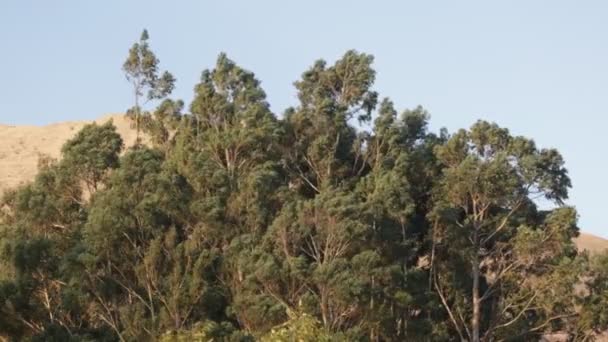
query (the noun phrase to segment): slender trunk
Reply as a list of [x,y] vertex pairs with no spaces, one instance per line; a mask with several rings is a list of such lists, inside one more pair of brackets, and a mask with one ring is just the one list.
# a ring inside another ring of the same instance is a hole
[[136,112],[135,115],[136,135],[136,143],[140,142],[139,141],[139,137],[140,125],[139,127],[140,121],[140,116],[139,99],[139,95],[137,87],[136,86],[135,95],[135,108]]
[[[371,279],[371,287],[370,306],[370,311],[372,315],[374,314],[373,309],[374,311],[374,287],[375,283],[374,281],[374,277],[372,274]],[[372,326],[370,330],[370,341],[375,341],[375,326]]]
[[[401,334],[402,338],[407,339],[407,329],[408,317],[406,309],[401,309]],[[407,277],[408,267],[407,263],[408,259],[407,252],[405,252],[402,262],[403,280],[402,287],[405,289],[407,285]],[[406,231],[405,220],[401,219],[402,241],[404,248],[407,242],[407,235]]]
[[322,318],[324,327],[328,329],[330,328],[329,314],[329,310],[328,299],[323,288],[319,292],[321,299],[320,297],[321,310]]
[[54,323],[54,316],[52,311],[50,299],[47,288],[45,287],[43,292],[44,298],[44,304],[48,312],[50,321]]
[[[434,267],[435,262],[436,244],[436,234],[438,222],[436,218],[432,227],[431,238],[432,239],[431,243],[432,243],[430,260],[428,285],[428,289],[429,293],[433,291]],[[431,310],[430,306],[427,310],[427,318],[430,322],[432,317]],[[430,337],[428,337],[424,340],[431,341]]]
[[373,274],[371,277],[371,288],[370,305],[370,310],[374,310],[374,288],[375,282]]
[[434,263],[436,248],[436,237],[437,223],[438,223],[437,219],[436,219],[433,225],[431,235],[432,243],[430,260],[429,273],[428,292],[432,291],[433,278],[434,274]]
[[196,121],[196,141],[197,147],[199,147],[200,127],[200,119],[198,115],[195,115]]
[[182,321],[180,317],[179,312],[176,312],[174,315],[174,326],[176,330],[182,329],[181,328],[181,323]]
[[472,266],[473,286],[472,290],[473,306],[473,314],[471,319],[472,337],[472,342],[480,342],[480,316],[481,302],[479,294],[479,280],[480,276],[479,253],[479,239],[478,230],[476,226],[475,228],[473,239],[474,244]]
[[[373,275],[371,275],[371,282],[370,301],[370,310],[373,316],[374,304],[375,304],[374,300],[375,292],[374,294],[375,288],[375,280]],[[372,226],[372,229],[375,235],[376,229],[376,222],[374,218]],[[370,338],[371,341],[373,341],[373,334],[374,330],[372,327]]]
[[[403,257],[402,262],[402,268],[404,276],[403,279],[403,284],[405,287],[406,279],[406,275],[408,267],[407,266],[407,252],[405,253]],[[403,245],[405,246],[407,242],[407,236],[405,223],[403,218],[400,221],[401,226],[402,240]]]
[[146,285],[148,296],[149,303],[152,322],[156,323],[156,319],[154,306],[152,290],[150,284],[146,284]]

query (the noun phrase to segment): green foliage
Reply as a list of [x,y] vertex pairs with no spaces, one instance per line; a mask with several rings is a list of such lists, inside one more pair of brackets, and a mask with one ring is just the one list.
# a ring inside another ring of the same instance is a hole
[[144,30],[138,42],[134,43],[129,51],[128,56],[123,65],[123,70],[127,79],[133,87],[133,91],[135,103],[133,107],[127,111],[127,116],[133,120],[138,134],[141,128],[150,121],[150,114],[142,110],[141,98],[144,97],[144,104],[152,100],[156,100],[166,98],[173,91],[174,87],[175,79],[171,73],[165,71],[160,74],[158,68],[159,60],[150,48],[148,43],[149,37],[147,30]]
[[98,186],[104,179],[108,170],[118,167],[119,155],[123,147],[123,142],[121,137],[116,131],[111,121],[99,126],[95,123],[87,125],[72,139],[65,143],[62,148],[63,160],[63,164],[77,177],[86,184],[87,188],[91,193],[97,190]]
[[336,341],[336,337],[331,336],[331,334],[324,330],[319,322],[312,317],[306,314],[302,314],[297,317],[293,318],[279,326],[274,328],[266,335],[261,338],[260,341],[265,342],[288,342],[292,341],[305,342],[323,342]]
[[226,322],[218,323],[210,321],[198,323],[188,330],[170,331],[165,333],[160,336],[158,340],[161,342],[201,342],[216,341],[239,342],[249,342],[254,341],[253,337],[234,328],[232,324]]
[[582,316],[579,325],[579,330],[581,334],[589,335],[590,332],[597,333],[601,333],[608,328],[608,316],[606,309],[608,302],[608,252],[593,256],[590,262],[589,273],[587,274],[585,283],[588,294],[584,299],[582,303]]
[[[550,150],[538,150],[533,142],[522,137],[512,137],[507,130],[480,120],[469,131],[461,130],[452,136],[444,145],[435,148],[436,156],[446,166],[437,188],[435,210],[441,230],[434,237],[440,252],[444,253],[436,262],[435,287],[458,334],[463,338],[468,337],[475,341],[497,336],[536,336],[569,323],[568,319],[576,316],[574,299],[569,296],[578,280],[578,260],[569,260],[577,255],[572,240],[578,233],[576,213],[573,208],[559,207],[548,212],[538,212],[534,201],[541,196],[559,205],[565,199],[570,182],[561,157],[557,152]],[[565,264],[571,272],[567,278],[560,271]],[[453,286],[445,277],[462,278]]]
[[[484,121],[450,135],[444,130],[437,134],[428,131],[429,114],[421,107],[399,113],[390,99],[377,100],[372,56],[350,50],[332,65],[318,60],[295,82],[299,103],[279,119],[272,112],[257,77],[221,53],[213,69],[204,70],[187,113],[183,101],[168,99],[175,81],[169,73],[159,73],[158,60],[149,46],[146,31],[132,47],[123,68],[134,89],[135,105],[128,113],[147,138],[126,151],[113,123],[88,125],[63,146],[60,160],[42,159],[37,179],[5,194],[0,205],[0,339],[44,341],[255,341],[451,341],[538,340],[542,334],[560,331],[575,340],[606,329],[608,257],[579,255],[571,239],[578,235],[576,210],[564,205],[571,184],[561,156],[556,150],[538,149],[532,140],[511,135],[507,129]],[[145,102],[160,100],[156,109],[142,110]],[[537,204],[539,198],[554,205],[541,211]]]
[[293,182],[307,192],[320,192],[323,187],[336,186],[342,180],[356,173],[359,165],[353,165],[356,158],[355,151],[356,131],[348,122],[355,117],[361,122],[368,122],[377,100],[377,94],[370,89],[375,79],[375,71],[371,68],[372,56],[353,51],[349,51],[330,68],[323,60],[318,61],[306,72],[302,75],[302,80],[295,83],[300,101],[300,106],[288,109],[285,115],[285,122],[287,129],[287,160],[285,166],[295,176]]

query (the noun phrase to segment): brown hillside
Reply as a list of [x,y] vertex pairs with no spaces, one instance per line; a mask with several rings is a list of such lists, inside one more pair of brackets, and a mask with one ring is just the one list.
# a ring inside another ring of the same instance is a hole
[[[36,173],[38,160],[41,155],[47,155],[55,158],[59,157],[61,147],[65,141],[74,136],[89,121],[78,121],[54,124],[46,126],[16,126],[0,125],[0,193],[7,189],[33,179]],[[123,115],[116,114],[105,116],[94,121],[98,123],[104,123],[112,119],[123,138],[126,146],[130,146],[134,143],[136,136],[135,131],[131,128],[130,123]],[[608,240],[588,234],[583,233],[575,240],[579,249],[586,249],[593,253],[608,249]]]
[[587,250],[591,253],[596,253],[608,250],[608,240],[603,238],[592,235],[591,234],[581,233],[579,237],[574,240],[579,250]]
[[[46,126],[10,126],[0,124],[0,193],[7,189],[33,179],[37,171],[38,160],[41,155],[45,155],[55,158],[59,158],[62,145],[76,134],[88,121],[79,121],[54,124]],[[122,115],[108,115],[94,121],[100,124],[112,119],[127,146],[131,146],[134,142],[136,137],[135,131],[130,128],[130,122]]]

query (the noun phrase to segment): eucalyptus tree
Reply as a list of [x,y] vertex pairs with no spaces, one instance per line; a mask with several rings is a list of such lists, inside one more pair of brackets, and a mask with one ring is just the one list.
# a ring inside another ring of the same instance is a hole
[[162,150],[167,155],[168,155],[174,143],[173,139],[178,129],[180,122],[183,117],[183,110],[184,104],[182,100],[164,99],[153,112],[148,119],[143,122],[143,129],[147,134],[150,140],[151,145],[158,149]]
[[421,107],[403,111],[399,116],[390,100],[386,99],[381,102],[371,133],[356,149],[363,151],[360,158],[366,166],[367,170],[359,181],[356,190],[361,199],[368,222],[372,229],[372,238],[369,243],[381,260],[382,270],[371,281],[370,285],[375,288],[370,299],[370,308],[375,307],[375,312],[367,319],[371,321],[378,320],[379,326],[369,335],[383,339],[398,338],[413,339],[430,338],[434,335],[431,316],[435,304],[434,299],[427,286],[428,269],[420,266],[427,263],[429,250],[427,238],[431,231],[431,224],[427,216],[430,199],[428,195],[437,179],[439,168],[432,152],[434,147],[442,143],[441,139],[427,130],[428,113]]
[[240,67],[224,54],[219,54],[214,70],[205,70],[201,76],[201,81],[195,88],[195,97],[191,105],[191,112],[195,120],[196,146],[204,156],[218,168],[223,170],[232,180],[238,180],[239,176],[251,170],[276,153],[276,146],[280,132],[280,128],[274,115],[270,112],[269,105],[266,100],[266,95],[254,74]]
[[[176,155],[181,158],[180,162],[198,191],[202,192],[210,190],[218,195],[224,191],[223,203],[228,196],[235,195],[256,184],[249,182],[257,175],[262,178],[275,177],[274,164],[278,159],[277,147],[281,134],[281,128],[278,121],[271,112],[264,92],[254,74],[240,67],[221,53],[214,69],[203,71],[201,81],[195,88],[195,96],[191,106],[191,115],[179,133]],[[263,198],[257,198],[260,205],[258,209],[263,210]],[[257,185],[257,191],[267,191],[262,187]],[[236,212],[233,217],[238,218],[241,214]],[[256,205],[253,201],[246,205]],[[232,210],[229,205],[226,210]],[[199,164],[193,169],[195,163]]]
[[285,114],[287,133],[286,167],[294,177],[292,184],[312,194],[320,193],[323,187],[337,186],[344,180],[358,172],[355,151],[353,146],[357,136],[356,129],[349,123],[353,118],[363,123],[369,122],[377,101],[377,93],[371,89],[375,78],[375,72],[371,67],[373,56],[352,50],[347,52],[332,67],[322,60],[318,61],[302,75],[302,80],[295,82],[300,104],[295,108],[288,109]]
[[[388,98],[377,104],[371,55],[349,50],[333,64],[317,60],[295,84],[299,103],[278,120],[272,112],[257,77],[221,53],[214,67],[203,72],[187,114],[182,101],[167,98],[175,83],[171,74],[158,72],[158,60],[149,48],[146,31],[131,49],[123,68],[134,88],[135,104],[128,114],[148,137],[122,155],[123,142],[112,123],[88,125],[63,146],[60,160],[42,159],[37,179],[7,193],[0,203],[0,338],[19,340],[214,340],[237,341],[267,340],[450,341],[536,341],[542,334],[561,331],[574,340],[588,338],[608,326],[606,315],[607,256],[588,258],[578,254],[572,240],[578,233],[576,210],[564,205],[571,184],[560,153],[552,149],[538,149],[532,140],[511,135],[508,130],[483,121],[453,134],[429,132],[427,112],[421,107],[399,113]],[[163,99],[153,111],[143,111],[144,102]]]
[[131,84],[133,88],[134,106],[127,111],[127,116],[133,120],[138,138],[143,121],[148,118],[146,113],[142,111],[142,106],[149,101],[165,98],[173,91],[174,87],[175,79],[172,74],[166,71],[160,73],[158,68],[159,60],[150,48],[148,43],[149,37],[147,30],[143,30],[141,35],[139,41],[133,44],[129,51],[128,56],[123,65],[123,70],[127,79]]
[[364,290],[364,285],[357,277],[358,271],[364,271],[363,260],[358,264],[352,259],[367,249],[363,242],[370,231],[361,216],[360,202],[352,190],[355,161],[354,145],[357,131],[348,122],[359,115],[361,120],[367,121],[375,103],[375,94],[370,88],[374,79],[374,72],[371,68],[372,56],[351,51],[329,68],[324,61],[318,61],[295,83],[301,104],[286,112],[284,125],[286,131],[282,147],[282,164],[289,181],[282,208],[263,240],[269,245],[250,259],[264,266],[252,279],[259,289],[259,296],[279,305],[286,315],[308,313],[318,317],[324,328],[335,331],[358,328],[362,315],[360,297],[349,288]]
[[248,331],[253,332],[279,322],[273,320],[256,311],[259,325],[248,318],[251,311],[264,306],[264,301],[249,306],[242,304],[255,297],[257,289],[250,287],[246,279],[255,269],[247,268],[248,255],[254,253],[275,213],[280,209],[280,193],[285,184],[283,173],[280,167],[280,145],[283,130],[280,123],[270,110],[265,93],[254,74],[238,65],[224,54],[220,54],[213,69],[203,71],[200,83],[195,86],[195,96],[190,107],[191,114],[183,117],[175,134],[175,144],[171,159],[193,187],[192,213],[198,222],[195,228],[203,233],[207,245],[222,251],[221,270],[216,276],[226,285],[226,291],[231,299],[230,311],[237,322]]
[[6,266],[3,270],[9,276],[6,282],[0,284],[0,317],[0,330],[7,331],[14,337],[38,336],[42,340],[55,338],[59,340],[92,334],[100,338],[102,331],[94,332],[96,326],[86,309],[87,300],[78,283],[79,276],[77,271],[70,267],[68,262],[80,247],[81,231],[88,218],[86,192],[91,193],[105,182],[108,171],[118,166],[118,156],[123,142],[111,122],[100,126],[95,124],[87,125],[73,138],[67,141],[62,149],[62,159],[58,161],[43,157],[39,164],[39,172],[34,181],[7,194],[0,205],[4,208],[0,224],[0,243],[2,247],[2,258]]
[[585,290],[588,291],[588,295],[583,299],[581,307],[581,318],[578,323],[577,335],[575,337],[581,340],[592,340],[596,336],[605,333],[608,328],[608,314],[605,309],[608,305],[608,251],[603,252],[590,256],[590,264],[584,279]]
[[116,132],[116,128],[110,120],[101,126],[95,123],[87,125],[78,132],[75,137],[66,142],[62,148],[63,164],[70,168],[70,172],[82,182],[86,185],[87,191],[91,194],[98,190],[99,185],[104,181],[108,170],[118,167],[119,154],[123,147],[123,141],[120,135]]
[[169,166],[164,164],[164,156],[160,151],[139,147],[125,154],[121,161],[121,165],[111,176],[106,190],[95,195],[92,202],[89,218],[84,228],[84,240],[88,249],[82,255],[84,270],[84,282],[93,299],[98,317],[123,339],[153,338],[166,330],[184,328],[194,317],[205,319],[195,308],[201,309],[214,302],[213,285],[214,277],[208,275],[217,257],[214,251],[202,247],[202,238],[190,224],[188,208],[192,191],[185,179]]
[[[259,268],[264,269],[256,279],[266,294],[286,308],[288,314],[308,313],[319,319],[324,328],[336,332],[346,332],[349,338],[368,338],[374,340],[414,337],[413,329],[422,335],[423,328],[410,322],[418,319],[409,313],[420,312],[426,300],[425,290],[415,292],[416,283],[426,283],[423,273],[414,267],[419,257],[415,252],[425,232],[412,221],[417,214],[416,201],[410,194],[409,173],[421,172],[432,163],[433,157],[424,162],[420,152],[428,139],[426,131],[426,113],[421,109],[406,111],[400,119],[388,99],[382,103],[372,133],[357,132],[351,120],[370,121],[377,95],[371,88],[374,78],[371,56],[349,51],[331,67],[320,60],[296,82],[300,104],[286,113],[285,168],[289,176],[289,193],[282,210],[273,223],[265,239],[273,250],[272,255],[259,254]],[[416,238],[408,233],[421,229]],[[269,278],[267,274],[283,274]],[[422,168],[415,171],[410,165]]]
[[[572,290],[577,278],[576,273],[561,278],[557,276],[563,269],[575,270],[575,249],[571,239],[578,234],[575,209],[560,206],[567,197],[570,181],[561,155],[554,149],[538,149],[532,140],[512,136],[507,129],[479,120],[469,131],[461,130],[451,136],[446,143],[435,150],[438,159],[443,165],[443,176],[436,188],[436,203],[432,214],[437,216],[442,233],[436,236],[439,256],[435,261],[434,284],[456,332],[464,339],[489,341],[508,336],[539,334],[574,315],[574,306],[570,296],[566,296]],[[539,211],[535,202],[541,199],[555,203],[558,207],[548,211]]]

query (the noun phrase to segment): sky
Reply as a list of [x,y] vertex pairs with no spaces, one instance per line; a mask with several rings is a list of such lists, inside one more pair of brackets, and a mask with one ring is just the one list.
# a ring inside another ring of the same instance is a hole
[[532,137],[540,147],[556,147],[563,155],[573,183],[568,203],[579,210],[581,230],[608,238],[607,202],[604,195],[608,194],[607,159],[605,132],[608,120],[608,1],[519,0],[501,1],[358,1],[354,0],[260,1],[157,1],[145,0],[65,1],[1,0],[0,8],[0,124],[38,125],[71,120],[90,120],[106,114],[124,112],[133,102],[130,89],[121,68],[129,48],[145,27],[150,32],[150,44],[161,62],[161,68],[171,71],[178,80],[173,96],[189,102],[202,70],[213,66],[218,53],[225,52],[240,65],[256,73],[268,95],[272,110],[279,115],[297,100],[293,83],[317,58],[333,62],[351,48],[374,55],[377,78],[374,87],[382,97],[390,97],[400,110],[421,105],[431,113],[431,129],[446,127],[450,131],[468,127],[479,119],[492,121],[510,129],[513,134]]

